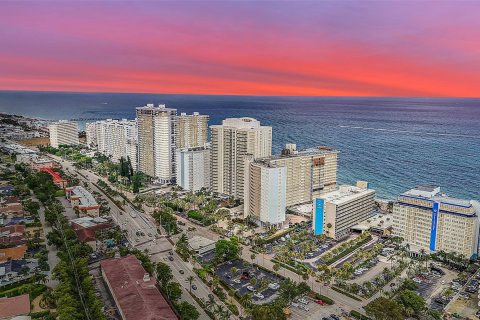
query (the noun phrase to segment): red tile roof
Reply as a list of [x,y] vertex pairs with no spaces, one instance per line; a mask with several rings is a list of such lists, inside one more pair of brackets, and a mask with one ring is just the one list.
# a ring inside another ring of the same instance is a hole
[[0,298],[0,319],[10,319],[13,317],[24,315],[28,315],[30,312],[30,302],[28,293],[23,295],[7,298]]
[[122,258],[105,260],[101,261],[102,273],[106,281],[125,320],[135,320],[139,319],[146,320],[177,320],[178,318],[155,285],[155,280],[144,281],[143,278],[146,272],[136,257],[132,255]]
[[23,259],[25,255],[27,249],[26,245],[19,245],[19,246],[11,248],[0,249],[0,262],[10,260],[8,259],[18,260]]
[[64,182],[65,181],[64,179],[60,177],[58,173],[53,171],[51,168],[41,168],[40,171],[46,172],[50,174],[52,177],[54,183]]

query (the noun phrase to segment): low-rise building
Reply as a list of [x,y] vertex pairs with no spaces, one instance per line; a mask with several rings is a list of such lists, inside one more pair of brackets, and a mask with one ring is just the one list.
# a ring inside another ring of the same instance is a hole
[[24,154],[17,154],[16,157],[16,163],[22,163],[28,165],[33,169],[35,170],[39,170],[43,168],[53,168],[57,167],[57,165],[55,161],[49,158],[42,157],[37,154],[31,154],[28,153]]
[[1,227],[0,230],[0,245],[19,245],[24,244],[26,243],[26,239],[24,235],[25,233],[25,225],[10,225],[12,226]]
[[176,149],[176,184],[186,190],[193,191],[197,191],[203,188],[210,189],[210,146],[203,146],[205,147],[188,148]]
[[157,288],[155,279],[151,278],[142,266],[139,260],[135,256],[131,255],[122,258],[118,258],[103,260],[100,263],[102,276],[118,308],[122,320],[155,320],[159,319],[166,320],[175,320],[180,319],[173,310]]
[[321,195],[314,200],[313,211],[313,229],[315,235],[319,235],[324,234],[328,237],[336,239],[346,238],[349,235],[351,227],[372,217],[374,206],[375,191],[368,188],[368,184],[363,181],[358,181],[356,186],[345,185],[341,185],[338,190]]
[[21,296],[8,297],[0,298],[0,320],[8,320],[15,319],[15,317],[23,316],[27,316],[30,312],[30,305],[29,294],[19,295]]
[[0,199],[0,214],[11,215],[15,215],[19,216],[24,214],[24,211],[23,206],[19,198],[15,196],[9,196],[4,198]]
[[23,244],[13,247],[12,247],[0,249],[0,262],[6,261],[9,260],[18,260],[23,259],[27,250],[27,246]]
[[369,231],[370,233],[378,235],[384,237],[390,236],[392,232],[393,222],[393,216],[389,214],[387,215],[382,214],[378,214],[366,220],[359,223],[359,224],[352,226],[350,230],[360,232]]
[[460,199],[451,197],[441,192],[440,187],[429,185],[423,185],[400,194],[393,207],[393,235],[403,238],[405,242],[418,249],[433,252],[439,251],[452,252],[463,255],[467,258],[476,258],[478,254],[479,224],[480,206],[478,201]]
[[215,248],[216,241],[203,237],[199,236],[195,236],[188,240],[188,246],[190,250],[195,252],[197,254],[203,254],[210,251],[214,250]]
[[97,243],[96,232],[102,230],[110,229],[113,225],[106,219],[99,217],[87,217],[89,216],[76,219],[70,221],[71,225],[75,232],[79,241],[87,243],[90,246],[95,250],[97,250]]
[[52,170],[52,168],[42,168],[38,170],[49,174],[52,178],[53,183],[59,188],[61,189],[65,189],[66,188],[68,184],[67,180],[63,179],[58,173]]
[[73,187],[69,187],[65,189],[66,193],[66,197],[70,202],[72,206],[78,208],[81,217],[85,216],[89,216],[94,217],[99,216],[99,211],[100,205],[98,205],[95,199],[86,189],[81,186],[75,186]]

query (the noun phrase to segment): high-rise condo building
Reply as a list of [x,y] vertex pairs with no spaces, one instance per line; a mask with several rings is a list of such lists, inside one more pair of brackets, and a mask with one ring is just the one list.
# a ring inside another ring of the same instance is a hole
[[454,198],[440,192],[440,187],[427,185],[417,187],[401,194],[393,205],[393,235],[403,238],[410,246],[410,250],[418,252],[423,249],[427,252],[443,251],[452,252],[463,255],[467,258],[476,258],[478,253],[479,222],[480,206],[478,202]]
[[330,147],[322,146],[314,147],[298,151],[295,144],[287,144],[285,148],[280,155],[271,156],[268,160],[271,165],[286,167],[286,185],[287,189],[286,194],[286,205],[287,207],[304,203],[311,202],[313,198],[322,194],[336,189],[337,167],[337,159],[340,152]]
[[232,196],[239,198],[243,198],[244,188],[244,164],[246,155],[250,155],[256,158],[267,157],[271,155],[272,143],[272,128],[268,126],[261,126],[259,121],[255,119],[246,117],[242,118],[228,118],[224,120],[221,125],[211,125],[211,144],[212,152],[211,154],[212,162],[211,166],[212,170],[212,191]]
[[176,131],[176,138],[177,148],[191,148],[200,147],[204,146],[207,142],[208,136],[208,127],[209,115],[201,115],[197,112],[195,112],[191,115],[187,115],[186,113],[181,113],[181,115],[177,116]]
[[286,167],[275,165],[263,160],[253,160],[252,157],[247,158],[245,165],[245,169],[244,216],[250,216],[259,224],[269,226],[281,226],[285,220],[286,204],[286,179],[287,171]]
[[60,121],[50,124],[49,127],[50,145],[55,148],[57,148],[61,145],[78,145],[79,143],[78,130],[78,126],[77,122],[73,122],[65,120],[60,120]]
[[324,234],[328,237],[336,239],[341,239],[347,237],[350,232],[350,228],[372,217],[374,206],[375,191],[368,188],[368,184],[363,181],[358,181],[356,186],[345,185],[341,185],[338,190],[323,194],[315,198],[313,205],[313,221],[312,225],[315,235],[320,235]]
[[97,146],[96,127],[96,122],[92,122],[90,123],[86,123],[86,130],[85,128],[86,135],[86,139],[87,147],[92,148],[96,148]]
[[186,190],[193,191],[197,191],[203,188],[210,189],[210,147],[207,145],[203,147],[189,148],[176,149],[176,166],[177,170],[176,177],[176,184]]
[[161,183],[170,183],[174,181],[175,177],[175,160],[176,138],[176,109],[168,108],[163,104],[156,107],[152,104],[147,104],[145,107],[136,107],[136,111],[138,126],[138,140],[139,170],[146,174],[155,178]]
[[138,171],[138,160],[137,121],[124,119],[118,120],[107,119],[105,120],[87,124],[87,137],[95,137],[88,143],[91,147],[96,146],[97,151],[108,157],[110,157],[113,162],[118,162],[121,158],[130,159],[133,169]]

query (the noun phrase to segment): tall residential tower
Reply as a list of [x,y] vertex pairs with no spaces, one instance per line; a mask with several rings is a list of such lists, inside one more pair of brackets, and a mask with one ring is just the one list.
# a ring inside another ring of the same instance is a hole
[[78,126],[77,122],[73,122],[66,120],[60,120],[60,121],[50,124],[49,127],[50,144],[52,147],[57,148],[61,145],[75,145],[79,144],[78,130]]
[[145,106],[136,108],[138,127],[139,170],[148,175],[157,178],[160,183],[171,183],[175,178],[175,160],[176,138],[176,109],[167,108],[163,103],[156,107],[152,104],[148,104]]
[[271,155],[272,143],[272,128],[268,126],[261,126],[259,121],[255,119],[246,117],[242,118],[228,118],[222,121],[222,125],[211,125],[211,145],[212,191],[240,198],[244,197],[244,176],[245,156],[249,155],[255,158],[267,157]]

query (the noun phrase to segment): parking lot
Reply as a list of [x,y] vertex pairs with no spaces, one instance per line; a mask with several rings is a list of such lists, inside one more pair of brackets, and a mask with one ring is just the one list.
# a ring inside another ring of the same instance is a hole
[[[275,275],[262,269],[255,267],[252,268],[250,264],[245,266],[243,260],[238,259],[223,263],[217,267],[216,272],[218,276],[241,296],[243,296],[250,293],[253,294],[252,303],[257,304],[261,304],[268,303],[274,300],[277,295],[276,293],[282,281],[282,279]],[[233,275],[232,270],[236,269],[237,271]]]
[[322,305],[315,303],[315,300],[308,297],[304,297],[308,302],[308,304],[302,304],[298,302],[294,302],[288,307],[291,313],[291,317],[289,319],[295,320],[316,319],[321,320],[324,318],[330,318],[329,320],[336,320],[330,316],[333,314],[337,316],[341,319],[346,319],[341,316],[343,311],[338,306],[334,305]]

